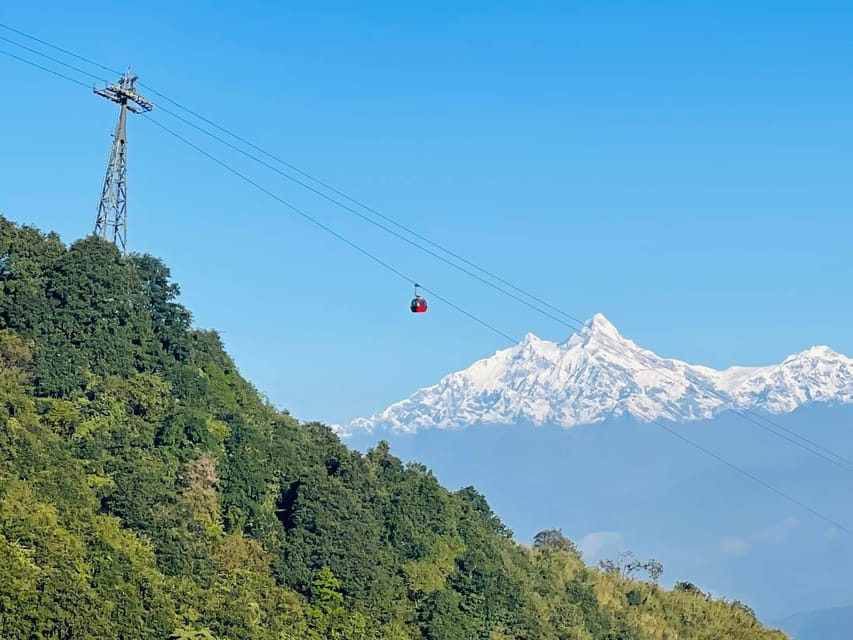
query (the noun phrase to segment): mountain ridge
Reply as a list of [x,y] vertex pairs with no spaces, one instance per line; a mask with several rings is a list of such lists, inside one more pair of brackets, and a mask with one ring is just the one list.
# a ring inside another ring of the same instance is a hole
[[597,313],[563,343],[551,342],[528,332],[519,343],[473,363],[470,367],[444,376],[437,384],[422,389],[368,418],[359,418],[333,428],[342,437],[361,431],[382,431],[413,432],[424,428],[455,429],[477,424],[552,423],[566,428],[627,415],[644,422],[659,420],[685,422],[711,418],[726,410],[758,410],[773,414],[788,413],[803,405],[815,403],[853,403],[853,359],[821,344],[791,355],[778,364],[759,366],[733,366],[721,370],[661,356],[624,337],[603,314]]
[[853,606],[840,606],[797,613],[776,621],[774,626],[784,630],[794,640],[846,640],[849,636],[849,630],[853,621]]

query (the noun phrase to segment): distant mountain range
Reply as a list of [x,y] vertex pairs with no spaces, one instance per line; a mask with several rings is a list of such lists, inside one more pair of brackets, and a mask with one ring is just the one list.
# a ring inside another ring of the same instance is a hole
[[529,333],[518,345],[501,351],[453,374],[368,418],[360,418],[334,428],[342,437],[360,432],[413,432],[426,429],[452,429],[478,424],[551,424],[565,427],[600,422],[613,417],[630,416],[642,422],[657,420],[680,422],[709,419],[729,409],[761,410],[772,414],[789,413],[806,404],[853,404],[853,359],[824,346],[816,346],[787,358],[779,365],[731,368],[720,370],[661,357],[623,337],[603,315],[597,314],[583,325],[581,330],[562,343],[549,342]]
[[788,633],[793,640],[850,640],[853,636],[853,606],[806,612],[794,615],[772,624]]

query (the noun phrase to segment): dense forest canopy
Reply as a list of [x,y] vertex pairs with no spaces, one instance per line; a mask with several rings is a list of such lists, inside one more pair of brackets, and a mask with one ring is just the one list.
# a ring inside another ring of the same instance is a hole
[[597,567],[586,566],[574,544],[555,529],[541,532],[530,547],[519,545],[474,487],[448,492],[422,464],[402,464],[383,442],[364,455],[348,450],[325,425],[303,424],[270,406],[239,373],[215,332],[195,329],[163,262],[145,254],[122,258],[114,245],[91,237],[65,246],[56,235],[0,221],[0,577],[0,636],[5,640],[45,638],[276,640],[656,640],[783,639],[782,633],[764,629],[747,606],[710,597],[688,582],[668,591],[658,586],[660,563],[622,556]]

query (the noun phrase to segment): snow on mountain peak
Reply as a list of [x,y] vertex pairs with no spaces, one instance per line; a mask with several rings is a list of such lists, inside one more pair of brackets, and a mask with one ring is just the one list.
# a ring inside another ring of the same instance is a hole
[[761,367],[734,367],[721,371],[658,356],[623,337],[605,315],[597,313],[564,343],[558,344],[528,333],[519,344],[478,361],[466,369],[445,376],[434,386],[425,388],[369,418],[360,418],[334,429],[342,436],[358,430],[387,430],[411,432],[427,428],[457,428],[475,424],[551,423],[567,427],[601,421],[626,414],[642,421],[662,419],[678,422],[709,418],[728,409],[758,409],[774,413],[785,413],[812,402],[853,403],[853,360],[825,346],[816,346],[786,358],[781,364]]
[[845,356],[824,345],[816,345],[805,350],[786,359],[786,361],[796,359],[828,358],[831,359],[844,358]]
[[597,313],[584,323],[583,330],[585,333],[589,333],[597,335],[605,335],[613,337],[619,336],[619,333],[615,326],[601,313]]
[[583,346],[589,348],[602,345],[620,345],[627,342],[614,325],[601,313],[597,313],[593,317],[586,321],[578,331],[572,334],[569,338],[563,345],[568,348]]
[[519,344],[522,347],[532,344],[536,344],[544,341],[533,333],[527,333],[524,337]]

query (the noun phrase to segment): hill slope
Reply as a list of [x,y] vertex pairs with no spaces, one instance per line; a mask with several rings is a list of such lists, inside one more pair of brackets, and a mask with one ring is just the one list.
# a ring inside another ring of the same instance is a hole
[[572,543],[556,531],[542,532],[531,548],[519,546],[476,489],[447,492],[422,464],[403,465],[382,442],[364,455],[349,450],[322,424],[302,424],[268,406],[239,374],[214,332],[195,330],[164,265],[148,255],[122,259],[114,246],[90,237],[65,247],[57,237],[0,220],[0,576],[0,637],[9,640],[29,638],[179,638],[327,640],[689,639],[726,638],[781,640],[783,634],[763,629],[747,606],[711,598],[686,582],[672,592],[635,579],[644,571],[657,578],[656,562],[633,563],[622,557],[601,569],[586,567]]
[[464,370],[447,375],[435,385],[419,391],[370,418],[360,418],[334,429],[343,436],[360,431],[394,431],[411,432],[427,428],[452,428],[478,424],[553,424],[568,427],[627,415],[643,421],[657,420],[686,421],[708,419],[730,408],[763,410],[772,413],[788,413],[807,403],[853,403],[853,360],[822,345],[791,356],[779,365],[756,367],[733,367],[721,371],[661,357],[627,339],[601,314],[597,314],[567,341],[559,345],[528,334],[520,344],[498,352]]

